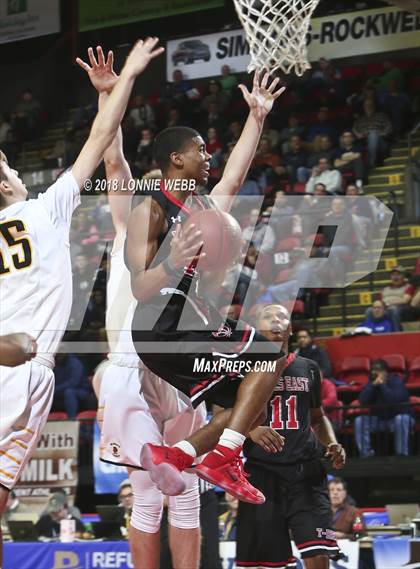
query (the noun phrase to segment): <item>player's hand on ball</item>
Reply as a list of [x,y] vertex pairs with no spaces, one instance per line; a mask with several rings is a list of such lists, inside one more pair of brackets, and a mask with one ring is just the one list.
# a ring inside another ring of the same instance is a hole
[[340,469],[344,466],[346,459],[346,454],[345,450],[341,444],[337,443],[332,443],[328,445],[325,456],[331,459],[332,465],[335,469]]
[[203,245],[202,235],[201,231],[197,230],[196,226],[193,224],[183,230],[179,224],[176,228],[175,234],[171,242],[171,247],[170,260],[174,267],[181,269],[188,265],[198,257],[205,257],[205,253],[198,253]]
[[259,426],[254,429],[249,433],[249,437],[253,442],[257,444],[267,452],[271,453],[275,453],[280,452],[283,448],[285,440],[283,436],[282,436],[274,430],[267,426]]
[[238,86],[241,90],[245,100],[249,107],[251,112],[258,121],[264,120],[267,115],[271,110],[276,99],[284,92],[285,88],[284,86],[276,90],[276,88],[279,83],[280,79],[276,77],[268,87],[270,73],[265,73],[261,81],[259,71],[256,71],[254,75],[252,92],[249,92],[246,86],[242,84]]
[[88,57],[90,65],[80,58],[76,58],[76,63],[87,72],[92,84],[98,92],[105,92],[110,93],[118,79],[118,77],[113,68],[113,52],[109,51],[106,61],[101,45],[96,48],[97,54],[97,60],[94,51],[91,47],[88,50]]
[[164,47],[156,47],[160,39],[156,37],[149,37],[144,41],[140,40],[135,44],[127,58],[123,71],[133,76],[136,76],[142,73],[146,68],[152,59],[157,57],[164,52]]

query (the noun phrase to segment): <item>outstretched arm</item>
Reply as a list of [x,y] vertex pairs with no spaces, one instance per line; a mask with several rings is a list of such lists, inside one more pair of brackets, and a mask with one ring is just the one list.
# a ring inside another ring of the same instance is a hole
[[129,55],[120,76],[102,109],[98,113],[93,124],[89,137],[72,168],[72,173],[81,189],[84,181],[93,174],[103,156],[105,151],[113,141],[125,112],[135,79],[146,68],[150,61],[162,53],[164,48],[155,48],[158,42],[158,38],[149,38],[145,41],[140,40],[136,43]]
[[271,110],[274,102],[284,91],[286,87],[276,88],[279,82],[277,77],[268,88],[269,74],[265,74],[261,81],[257,71],[254,76],[252,93],[243,85],[238,85],[250,109],[248,117],[241,135],[228,160],[221,180],[215,187],[211,194],[216,200],[221,209],[229,211],[234,197],[242,185],[245,179],[254,156],[261,136],[265,118]]
[[[128,181],[132,177],[130,168],[123,152],[123,144],[121,127],[119,125],[116,135],[104,154],[104,161],[107,180],[108,197],[114,226],[118,239],[125,236],[131,208],[132,192],[123,191],[122,187],[128,188]],[[79,58],[75,61],[86,71],[92,83],[99,95],[99,111],[100,113],[119,78],[113,68],[113,52],[109,51],[106,61],[102,48],[98,45],[96,59],[93,49],[89,47],[88,54],[90,65]]]

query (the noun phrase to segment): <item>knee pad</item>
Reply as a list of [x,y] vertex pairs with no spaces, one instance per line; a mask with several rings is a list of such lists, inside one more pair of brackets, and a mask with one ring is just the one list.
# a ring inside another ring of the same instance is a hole
[[186,483],[186,488],[184,492],[177,496],[168,496],[168,523],[172,526],[181,529],[194,529],[200,527],[200,500],[197,476],[193,474],[183,473],[183,477]]
[[148,533],[158,533],[162,517],[163,507],[163,496],[151,479],[148,473],[144,471],[136,470],[132,469],[129,473],[129,478],[133,489],[134,500],[131,518],[131,526],[140,531]]

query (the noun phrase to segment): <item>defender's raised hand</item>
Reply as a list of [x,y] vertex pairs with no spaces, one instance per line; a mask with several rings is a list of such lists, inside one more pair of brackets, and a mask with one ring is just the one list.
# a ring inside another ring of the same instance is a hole
[[245,100],[250,108],[250,111],[258,121],[263,121],[273,107],[274,101],[284,92],[285,87],[276,88],[280,80],[279,78],[275,78],[268,88],[268,82],[270,77],[269,73],[265,73],[261,81],[259,72],[257,70],[254,75],[252,92],[249,92],[246,86],[242,84],[239,85]]
[[80,58],[76,58],[76,63],[87,72],[92,84],[99,93],[104,92],[110,93],[118,79],[118,77],[113,68],[113,52],[109,51],[106,61],[101,46],[97,46],[97,60],[94,51],[91,47],[88,50],[88,57],[90,65]]
[[140,40],[135,44],[127,58],[126,62],[123,69],[123,72],[135,77],[144,71],[152,59],[157,57],[164,52],[164,47],[156,47],[160,39],[156,37],[149,37],[144,41]]

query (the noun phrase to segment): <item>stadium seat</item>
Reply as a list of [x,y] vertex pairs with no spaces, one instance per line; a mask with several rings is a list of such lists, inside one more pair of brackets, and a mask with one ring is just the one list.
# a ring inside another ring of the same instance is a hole
[[415,414],[420,414],[420,397],[414,396],[410,396],[409,400],[413,410]]
[[355,416],[365,414],[369,414],[369,412],[368,408],[359,407],[361,406],[361,402],[357,399],[350,403],[350,407],[347,410],[347,415],[350,416]]
[[363,385],[368,381],[370,369],[370,359],[366,356],[346,356],[343,361],[340,376],[346,383]]
[[78,413],[76,417],[77,420],[82,421],[91,421],[96,420],[96,415],[97,415],[96,411],[92,410],[86,410],[88,411],[83,411]]
[[68,420],[69,418],[66,412],[51,412],[48,416],[48,421],[55,421]]
[[387,354],[381,358],[386,362],[389,367],[390,371],[396,373],[400,374],[405,377],[407,370],[406,366],[406,362],[404,356],[400,354]]
[[410,389],[415,388],[420,388],[420,355],[414,358],[409,367],[407,383],[407,387]]

